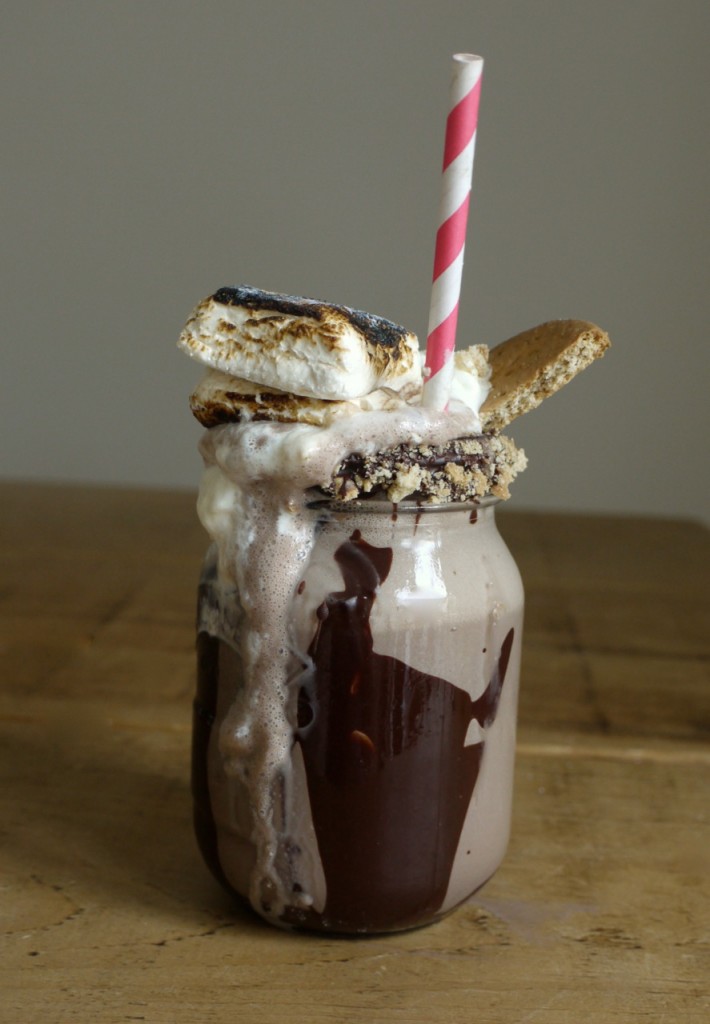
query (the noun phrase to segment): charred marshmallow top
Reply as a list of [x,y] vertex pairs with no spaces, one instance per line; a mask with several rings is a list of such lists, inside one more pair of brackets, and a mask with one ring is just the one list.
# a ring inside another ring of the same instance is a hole
[[221,289],[198,305],[189,318],[180,337],[179,346],[191,357],[208,366],[232,375],[297,395],[330,400],[354,399],[384,386],[397,391],[421,377],[416,336],[396,324],[371,314],[315,300],[266,292],[247,287]]

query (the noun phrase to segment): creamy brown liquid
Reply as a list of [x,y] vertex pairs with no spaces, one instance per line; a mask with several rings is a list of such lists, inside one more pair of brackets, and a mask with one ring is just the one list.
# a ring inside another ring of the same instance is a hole
[[487,728],[495,719],[513,639],[513,630],[508,631],[493,677],[483,694],[473,703],[467,691],[374,650],[369,621],[377,591],[390,572],[392,549],[371,547],[357,531],[335,553],[345,584],[344,590],[329,594],[318,610],[318,629],[308,652],[313,661],[313,681],[300,692],[298,741],[302,748],[314,824],[325,875],[327,896],[321,920],[334,930],[407,928],[435,915],[443,904],[464,819],[477,779],[485,742],[464,746],[472,717]]
[[[394,644],[381,632],[404,583],[410,587],[412,545],[417,565],[431,542],[430,516],[418,514],[359,518],[364,532],[380,544],[371,544],[358,529],[337,542],[338,530],[327,543],[317,542],[318,556],[294,590],[293,618],[302,624],[298,647],[305,651],[292,674],[293,722],[290,767],[276,786],[280,834],[275,862],[284,892],[273,912],[269,887],[262,887],[261,912],[283,923],[343,932],[397,930],[433,920],[483,884],[496,869],[507,840],[519,647],[517,590],[496,590],[481,606],[481,597],[489,592],[487,560],[494,556],[497,536],[488,510],[482,524],[463,511],[457,527],[445,520],[455,534],[454,551],[461,545],[481,550],[463,576],[479,575],[464,586],[474,599],[475,619],[463,607],[443,621],[433,610],[420,620],[430,642],[443,639],[428,661],[422,645],[411,647],[412,664],[393,653],[403,653],[402,639],[423,634],[412,620]],[[245,684],[239,652],[205,628],[199,633],[199,683],[195,709],[194,756],[195,826],[204,858],[219,881],[243,895],[250,895],[257,850],[250,839],[249,795],[226,773],[217,752],[228,709]],[[226,599],[213,570],[201,589],[202,624],[225,619],[217,606]],[[503,615],[498,596],[515,605]],[[395,550],[386,543],[390,536],[398,538]],[[488,682],[478,683],[482,669]],[[446,601],[458,601],[453,590]]]

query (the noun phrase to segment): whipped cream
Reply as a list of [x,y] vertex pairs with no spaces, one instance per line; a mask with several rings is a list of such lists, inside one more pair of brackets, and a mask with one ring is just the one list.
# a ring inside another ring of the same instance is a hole
[[475,432],[479,434],[482,430],[480,415],[480,410],[491,388],[490,377],[490,369],[486,366],[485,376],[480,374],[481,360],[474,357],[472,348],[454,354],[454,367],[450,389],[450,402],[458,402],[464,405],[474,413],[476,420]]

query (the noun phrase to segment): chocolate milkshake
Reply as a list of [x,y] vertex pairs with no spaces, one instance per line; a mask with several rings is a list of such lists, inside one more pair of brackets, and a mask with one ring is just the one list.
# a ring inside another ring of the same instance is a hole
[[181,337],[181,347],[210,367],[191,399],[192,410],[207,428],[200,447],[206,465],[197,510],[212,541],[202,576],[198,613],[198,689],[195,707],[193,779],[197,836],[206,861],[217,878],[274,925],[363,934],[414,927],[435,920],[466,899],[491,877],[503,858],[509,834],[523,599],[519,573],[495,526],[495,506],[525,463],[524,455],[497,429],[487,429],[480,412],[492,389],[486,348],[480,345],[462,355],[449,409],[439,413],[421,406],[421,368],[412,334],[377,317],[332,305],[245,289],[223,289],[197,307]]

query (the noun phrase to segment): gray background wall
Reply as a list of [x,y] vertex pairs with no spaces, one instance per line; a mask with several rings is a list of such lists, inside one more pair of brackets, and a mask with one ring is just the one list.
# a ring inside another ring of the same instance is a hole
[[517,506],[709,516],[707,460],[709,355],[707,277],[708,58],[710,7],[705,0],[478,0],[376,0],[67,2],[24,0],[3,4],[2,105],[2,422],[0,471],[5,477],[194,487],[200,469],[186,396],[200,371],[173,347],[182,323],[195,302],[224,284],[241,283],[320,297],[381,313],[425,335],[451,52],[476,51],[486,58],[459,331],[460,343],[495,342],[547,318],[574,316],[594,320],[609,330],[615,345],[605,359],[510,431],[532,462],[514,490]]

